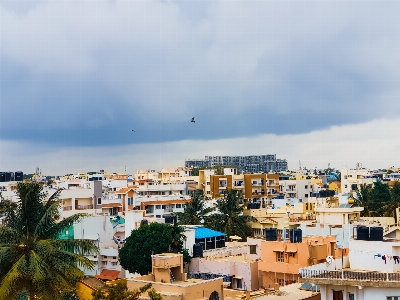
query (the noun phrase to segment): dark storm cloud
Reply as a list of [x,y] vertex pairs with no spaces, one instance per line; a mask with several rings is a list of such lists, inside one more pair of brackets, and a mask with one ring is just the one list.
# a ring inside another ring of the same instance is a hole
[[[1,3],[1,112],[1,138],[9,140],[42,141],[62,145],[113,145],[134,143],[174,141],[186,139],[214,139],[253,136],[263,133],[286,134],[304,133],[336,125],[365,122],[372,119],[392,116],[398,105],[394,100],[400,95],[397,85],[399,78],[400,26],[396,18],[400,13],[400,5],[396,2],[336,1],[332,2],[230,1],[194,2],[190,4],[186,1],[167,2],[151,1],[115,2],[39,2],[35,5],[14,6],[7,2]],[[189,123],[192,116],[197,118],[195,124]]]

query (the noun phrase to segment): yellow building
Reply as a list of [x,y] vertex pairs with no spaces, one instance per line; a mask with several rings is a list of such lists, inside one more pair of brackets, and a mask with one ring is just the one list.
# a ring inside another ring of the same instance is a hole
[[328,190],[332,190],[339,194],[341,193],[341,185],[340,181],[333,181],[335,182],[331,182],[328,187]]
[[80,281],[76,283],[76,287],[77,295],[81,300],[92,300],[92,292],[100,289],[104,289],[106,288],[106,284],[102,281],[96,278],[92,277],[86,277]]

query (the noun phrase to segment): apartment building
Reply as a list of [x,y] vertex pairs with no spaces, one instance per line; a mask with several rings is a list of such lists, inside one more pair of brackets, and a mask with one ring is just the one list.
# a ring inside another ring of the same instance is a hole
[[241,172],[248,173],[264,173],[285,171],[288,170],[288,165],[286,159],[277,159],[275,154],[273,155],[264,155],[242,156],[207,156],[203,159],[185,159],[185,167],[214,167],[218,165],[233,166]]
[[210,175],[210,192],[206,191],[206,195],[210,195],[213,198],[223,197],[226,191],[233,189],[241,191],[246,200],[254,202],[259,202],[264,204],[268,203],[268,199],[276,198],[279,194],[279,174],[243,174],[237,175],[231,174],[219,175],[215,175]]
[[372,174],[370,170],[364,169],[349,169],[345,168],[341,170],[341,189],[342,193],[350,193],[351,191],[355,191],[363,184],[372,185],[376,180],[376,178],[372,178]]

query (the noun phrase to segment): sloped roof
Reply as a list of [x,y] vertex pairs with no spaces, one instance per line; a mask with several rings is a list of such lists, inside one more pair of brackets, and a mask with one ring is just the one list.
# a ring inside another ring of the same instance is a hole
[[121,271],[113,270],[104,269],[99,275],[95,275],[96,278],[107,280],[114,280],[118,278]]
[[198,239],[202,239],[206,238],[215,237],[226,236],[226,234],[207,228],[203,227],[196,227],[195,230],[195,238]]

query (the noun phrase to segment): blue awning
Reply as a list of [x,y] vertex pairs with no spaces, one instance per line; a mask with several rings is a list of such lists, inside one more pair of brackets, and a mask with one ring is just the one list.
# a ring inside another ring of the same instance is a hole
[[195,230],[195,239],[201,239],[215,237],[226,236],[226,234],[213,230],[203,227],[196,227]]

